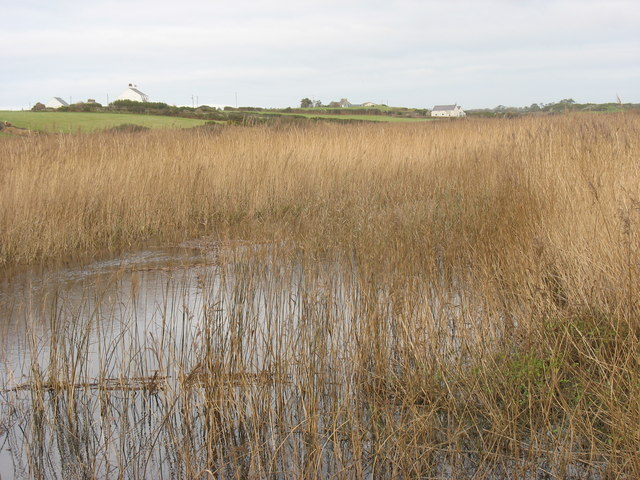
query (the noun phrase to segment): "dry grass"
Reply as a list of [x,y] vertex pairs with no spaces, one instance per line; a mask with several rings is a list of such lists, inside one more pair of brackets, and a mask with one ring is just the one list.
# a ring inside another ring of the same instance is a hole
[[[45,425],[90,438],[95,452],[78,451],[75,466],[86,476],[103,475],[110,465],[129,476],[144,475],[151,463],[137,463],[112,445],[139,437],[163,450],[162,459],[138,446],[148,460],[166,464],[177,477],[213,476],[239,478],[295,477],[376,478],[640,478],[640,324],[638,298],[640,259],[640,116],[608,115],[397,125],[314,126],[302,129],[228,128],[211,132],[159,132],[11,139],[0,143],[0,259],[6,266],[128,248],[151,238],[173,241],[201,236],[272,244],[260,253],[232,254],[205,288],[208,302],[193,314],[202,328],[185,350],[184,333],[170,333],[181,312],[164,312],[162,341],[153,345],[154,361],[148,361],[146,340],[118,340],[125,361],[101,366],[99,379],[152,378],[158,370],[167,384],[151,395],[124,388],[115,401],[110,387],[79,397],[82,385],[95,383],[77,372],[89,356],[85,328],[75,325],[71,341],[60,331],[48,361],[32,366],[32,433],[26,436],[33,453],[31,473],[45,467],[37,454],[47,442]],[[84,433],[72,429],[95,424],[96,417],[121,429]],[[67,410],[48,411],[47,392],[52,386]],[[131,418],[151,408],[155,413],[148,430]],[[167,304],[180,303],[179,286]],[[19,390],[4,393],[14,403]]]

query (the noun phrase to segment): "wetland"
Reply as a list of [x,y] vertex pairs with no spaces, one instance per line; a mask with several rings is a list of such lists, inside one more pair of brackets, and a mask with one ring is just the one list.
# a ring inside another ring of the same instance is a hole
[[588,114],[399,125],[331,125],[228,127],[213,130],[122,132],[7,138],[0,140],[0,395],[0,478],[636,478],[640,473],[640,306],[638,300],[640,264],[640,117],[629,113],[592,116]]

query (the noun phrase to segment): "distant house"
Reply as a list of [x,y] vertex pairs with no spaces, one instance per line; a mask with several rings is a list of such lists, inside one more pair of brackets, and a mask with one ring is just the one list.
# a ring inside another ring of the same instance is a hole
[[61,98],[59,97],[54,97],[48,102],[47,102],[45,106],[46,108],[57,109],[64,106],[69,106],[69,104]]
[[119,100],[129,100],[139,102],[149,102],[149,97],[145,94],[139,90],[138,90],[136,85],[129,84],[127,89],[116,99]]
[[375,107],[379,105],[373,102],[366,102],[361,105],[364,107]]
[[463,117],[467,115],[459,105],[455,104],[453,105],[437,105],[432,109],[431,114],[432,117]]

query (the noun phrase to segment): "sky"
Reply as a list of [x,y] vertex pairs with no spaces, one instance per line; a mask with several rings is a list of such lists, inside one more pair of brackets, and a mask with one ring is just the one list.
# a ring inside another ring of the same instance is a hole
[[92,98],[104,104],[115,99],[132,82],[153,100],[178,105],[215,105],[278,107],[296,106],[306,97],[326,103],[346,97],[353,103],[373,102],[420,108],[457,103],[468,109],[541,104],[572,98],[580,103],[621,101],[640,104],[640,0],[382,0],[300,0],[292,1],[270,0],[0,0],[0,109],[25,109],[56,96],[75,102]]

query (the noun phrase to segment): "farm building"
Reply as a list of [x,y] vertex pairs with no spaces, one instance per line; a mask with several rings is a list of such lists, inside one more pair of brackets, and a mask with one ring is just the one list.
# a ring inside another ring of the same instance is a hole
[[455,104],[453,105],[437,105],[432,109],[431,114],[432,117],[463,117],[466,115],[462,108],[459,105]]
[[375,107],[379,105],[373,102],[365,102],[361,105],[364,107]]
[[46,103],[45,107],[48,108],[56,109],[64,106],[68,106],[69,104],[61,98],[59,97],[53,97],[50,101]]
[[136,85],[129,84],[127,89],[116,99],[119,100],[128,100],[140,102],[149,102],[149,97],[145,94],[139,90],[138,90]]

